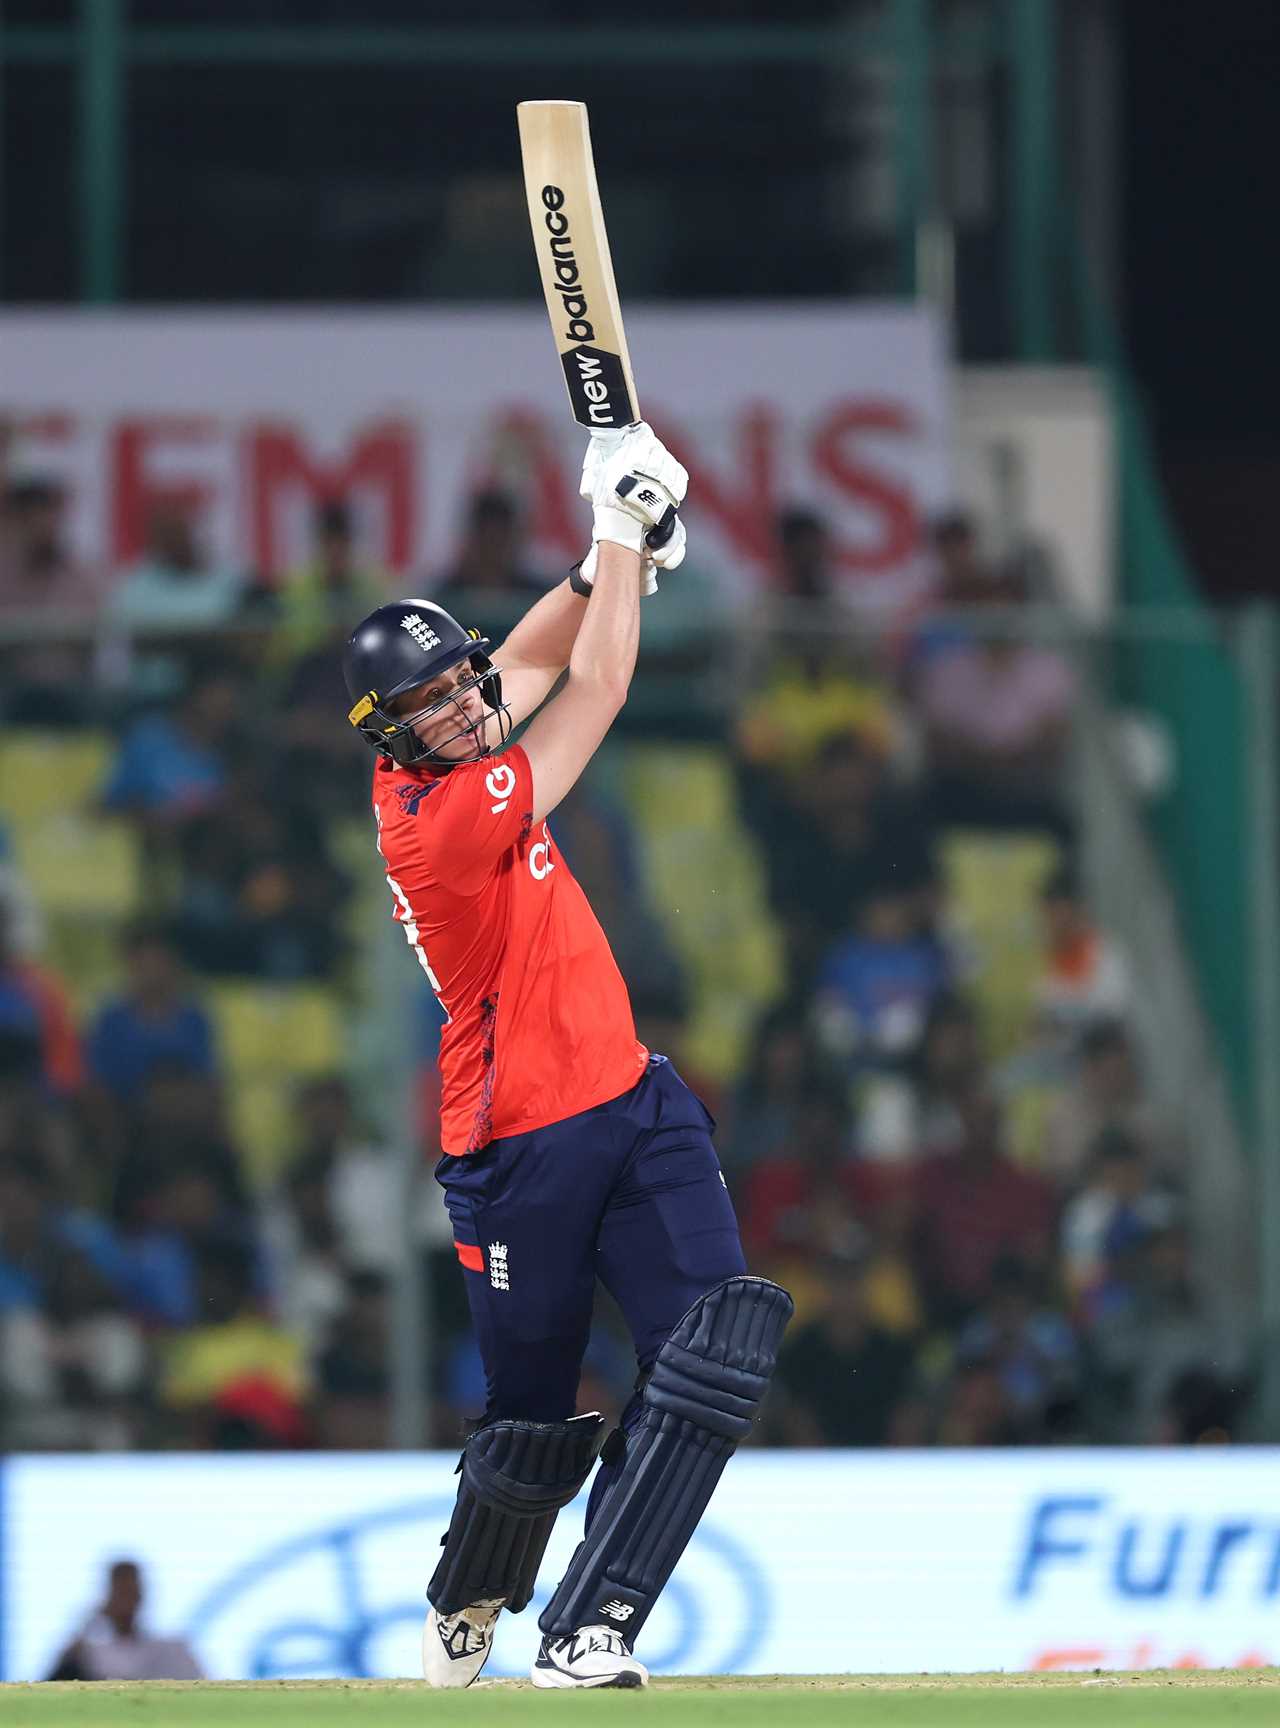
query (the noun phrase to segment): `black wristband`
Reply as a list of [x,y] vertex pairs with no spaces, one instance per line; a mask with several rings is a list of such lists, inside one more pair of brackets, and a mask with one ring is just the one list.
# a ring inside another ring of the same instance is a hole
[[590,597],[593,585],[581,576],[581,565],[584,560],[580,560],[570,568],[568,579],[573,592],[582,597]]

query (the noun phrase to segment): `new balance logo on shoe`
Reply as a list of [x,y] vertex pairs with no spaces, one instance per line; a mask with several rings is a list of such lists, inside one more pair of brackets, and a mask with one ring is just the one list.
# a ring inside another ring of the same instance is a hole
[[625,1622],[633,1616],[635,1609],[633,1605],[626,1604],[616,1599],[603,1604],[599,1611],[602,1615],[619,1622]]

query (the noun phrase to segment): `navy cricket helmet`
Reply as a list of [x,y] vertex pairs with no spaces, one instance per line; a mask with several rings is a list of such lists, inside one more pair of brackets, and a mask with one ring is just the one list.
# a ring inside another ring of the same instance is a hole
[[[343,673],[352,706],[348,718],[377,753],[388,756],[403,767],[425,761],[438,768],[449,768],[490,755],[494,746],[485,743],[483,719],[469,721],[459,699],[476,686],[485,705],[497,715],[500,743],[511,731],[510,711],[502,701],[500,671],[485,653],[491,642],[477,631],[464,629],[447,611],[427,600],[413,598],[380,606],[355,627],[343,652]],[[445,696],[413,713],[393,714],[388,710],[396,698],[465,661],[472,673]],[[414,731],[415,724],[444,712],[452,705],[458,710],[459,730],[428,750]],[[471,739],[473,754],[460,758],[441,758],[439,749],[464,737]]]

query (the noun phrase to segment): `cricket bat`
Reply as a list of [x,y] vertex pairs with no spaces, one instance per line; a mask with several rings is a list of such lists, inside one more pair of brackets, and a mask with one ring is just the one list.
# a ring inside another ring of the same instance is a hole
[[516,109],[533,239],[557,352],[560,356],[573,417],[588,430],[621,429],[641,419],[595,174],[586,106],[569,101],[525,101]]
[[[641,419],[594,167],[586,105],[570,101],[525,101],[516,108],[529,213],[542,284],[573,417],[588,430],[623,429]],[[652,548],[660,547],[675,529],[674,509],[645,537]]]

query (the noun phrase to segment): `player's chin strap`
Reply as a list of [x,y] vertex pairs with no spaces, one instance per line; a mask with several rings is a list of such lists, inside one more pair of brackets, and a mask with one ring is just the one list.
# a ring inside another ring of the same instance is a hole
[[559,1509],[575,1497],[593,1466],[600,1445],[603,1417],[595,1412],[556,1424],[504,1419],[480,1427],[468,1439],[459,1464],[461,1480],[450,1526],[441,1542],[444,1550],[428,1587],[428,1598],[440,1614],[452,1614],[476,1603],[501,1600],[513,1613],[522,1610],[530,1600],[536,1576]]
[[689,1541],[730,1456],[749,1433],[774,1370],[778,1347],[794,1308],[789,1293],[766,1279],[745,1275],[724,1281],[693,1305],[658,1352],[634,1423],[610,1435],[600,1466],[617,1470],[590,1518],[587,1532],[538,1624],[549,1636],[567,1636],[587,1625],[613,1625],[632,1643]]

